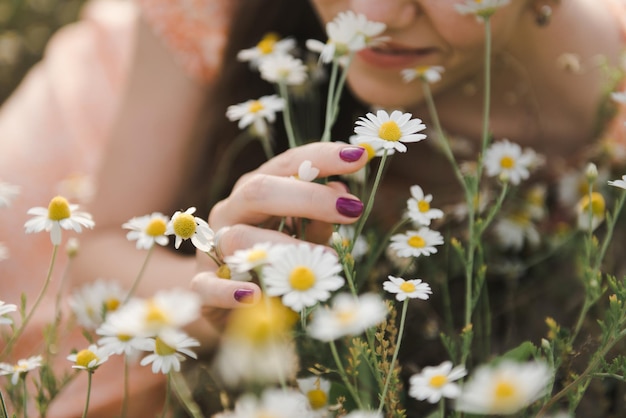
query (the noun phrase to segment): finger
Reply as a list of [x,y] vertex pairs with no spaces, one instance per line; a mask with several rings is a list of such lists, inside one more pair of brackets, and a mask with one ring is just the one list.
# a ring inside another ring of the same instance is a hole
[[249,306],[258,302],[261,296],[261,290],[255,283],[235,281],[219,278],[212,272],[202,272],[195,275],[191,282],[191,288],[201,297],[203,305],[209,307],[230,309],[245,306]]
[[307,218],[333,223],[347,224],[356,221],[363,211],[363,203],[354,195],[321,184],[301,181],[290,178],[258,173],[250,177],[236,189],[232,193],[228,198],[216,204],[211,212],[209,222],[213,228],[218,228],[239,223],[258,224],[273,216]]
[[[303,238],[313,243],[322,244],[328,244],[332,233],[334,230],[333,224],[326,222],[313,219],[307,221]],[[345,192],[349,190],[344,183],[338,182],[330,182],[326,185],[340,192]]]

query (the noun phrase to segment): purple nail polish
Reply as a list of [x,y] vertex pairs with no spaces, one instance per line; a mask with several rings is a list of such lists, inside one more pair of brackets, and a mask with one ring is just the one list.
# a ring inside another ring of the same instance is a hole
[[241,303],[252,303],[253,299],[254,291],[249,289],[238,289],[234,292],[233,296],[235,300]]
[[341,197],[337,199],[336,203],[336,207],[337,211],[345,216],[352,217],[356,217],[360,216],[363,210],[363,204],[361,201],[353,199]]
[[339,153],[340,158],[344,161],[349,162],[354,162],[360,159],[360,158],[366,150],[361,147],[348,147],[342,149]]

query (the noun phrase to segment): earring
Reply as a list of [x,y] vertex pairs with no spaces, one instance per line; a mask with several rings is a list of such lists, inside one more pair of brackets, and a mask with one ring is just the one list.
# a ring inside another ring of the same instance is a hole
[[544,4],[536,11],[535,21],[538,26],[543,27],[547,26],[550,22],[552,15],[553,11],[551,6]]

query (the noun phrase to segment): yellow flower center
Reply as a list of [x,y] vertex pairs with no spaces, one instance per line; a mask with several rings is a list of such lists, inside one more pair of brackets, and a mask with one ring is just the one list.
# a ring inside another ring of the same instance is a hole
[[402,132],[396,122],[392,121],[388,121],[383,123],[382,123],[379,129],[378,136],[382,139],[387,141],[391,141],[395,142],[400,140],[402,136]]
[[592,192],[590,200],[589,195],[584,196],[581,200],[581,206],[583,210],[583,213],[589,211],[589,206],[591,203],[591,210],[593,215],[600,216],[604,215],[605,209],[605,201],[602,195],[596,192]]
[[335,315],[339,323],[343,325],[347,325],[353,322],[356,316],[356,312],[353,310],[341,310],[343,311],[338,311]]
[[265,250],[261,249],[256,249],[249,251],[246,258],[248,262],[256,262],[261,261],[267,258],[267,253]]
[[424,239],[421,237],[417,235],[413,236],[411,236],[408,240],[408,244],[412,247],[417,248],[421,248],[425,247],[426,243]]
[[364,148],[368,156],[368,161],[372,160],[376,155],[376,152],[374,148],[369,144],[366,143],[362,143],[358,145],[363,148]]
[[227,334],[244,338],[254,344],[260,345],[269,341],[273,341],[284,336],[286,332],[290,329],[297,319],[297,314],[290,309],[285,307],[279,300],[273,298],[265,303],[259,303],[248,309],[235,310],[232,315],[227,328]]
[[159,355],[160,356],[167,356],[172,355],[176,353],[176,349],[163,342],[163,340],[158,337],[156,337],[155,342],[155,353]]
[[98,361],[98,358],[95,353],[87,349],[83,349],[77,353],[76,360],[76,364],[83,367],[88,368],[90,363],[94,360]]
[[22,373],[28,371],[28,364],[26,363],[19,364],[18,362],[18,364],[14,366],[14,371]]
[[196,227],[197,227],[194,215],[183,213],[179,214],[173,222],[173,229],[175,234],[180,237],[184,239],[188,239],[192,237],[196,231]]
[[228,265],[224,264],[220,266],[216,272],[216,274],[219,278],[226,279],[231,279],[231,271]]
[[256,113],[264,109],[264,107],[260,101],[256,100],[254,101],[253,101],[249,104],[248,111],[251,113]]
[[164,235],[166,231],[166,227],[167,227],[166,223],[162,218],[156,218],[151,220],[145,229],[145,233],[150,236],[154,237]]
[[515,159],[509,156],[505,156],[501,158],[500,162],[500,166],[504,169],[510,169],[514,167],[515,165]]
[[126,342],[130,340],[131,340],[132,336],[127,334],[118,334],[117,336],[118,340],[123,341],[121,342]]
[[426,212],[428,212],[430,209],[430,203],[424,200],[420,200],[417,204],[418,210],[423,213]]
[[436,388],[440,388],[444,386],[448,381],[447,377],[444,375],[435,375],[430,378],[429,383],[430,386]]
[[105,300],[104,304],[105,312],[109,312],[117,310],[121,303],[119,299],[115,298],[110,298],[106,300]]
[[65,198],[60,196],[55,196],[50,202],[48,208],[48,219],[55,221],[59,221],[71,217],[71,211],[69,206],[69,202]]
[[275,44],[279,39],[278,35],[274,33],[267,33],[263,38],[257,45],[257,47],[261,53],[265,55],[273,52]]
[[506,401],[513,397],[516,393],[515,388],[512,384],[506,381],[499,381],[495,387],[494,395],[497,402]]
[[164,325],[169,323],[166,313],[157,306],[153,302],[149,302],[147,311],[145,319],[147,323],[158,324],[162,324]]
[[327,401],[327,395],[323,390],[319,389],[315,389],[308,391],[307,396],[312,409],[316,410],[320,409],[326,405]]
[[406,293],[411,293],[415,291],[415,286],[413,283],[409,282],[404,282],[399,286],[400,290],[401,290]]
[[309,268],[305,266],[296,266],[291,272],[289,276],[289,282],[292,288],[296,290],[303,291],[310,289],[315,283],[316,279],[314,272]]

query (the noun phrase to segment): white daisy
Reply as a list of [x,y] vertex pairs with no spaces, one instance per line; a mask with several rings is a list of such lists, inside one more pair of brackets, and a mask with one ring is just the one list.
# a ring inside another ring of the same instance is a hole
[[331,386],[331,382],[328,380],[318,376],[311,376],[304,378],[298,378],[297,383],[300,390],[308,399],[310,408],[315,412],[319,413],[319,418],[327,416],[329,402],[329,398]]
[[251,48],[245,49],[238,52],[237,57],[238,60],[244,62],[249,62],[252,68],[257,68],[260,62],[267,57],[275,55],[285,55],[290,54],[292,50],[296,47],[296,41],[292,38],[288,38],[280,39],[276,33],[271,32],[266,34],[257,45]]
[[283,245],[278,247],[276,251],[272,251],[270,263],[263,268],[261,277],[266,289],[266,293],[270,296],[282,296],[282,303],[295,311],[300,311],[306,307],[311,307],[319,302],[327,300],[330,296],[331,292],[341,288],[345,282],[344,278],[338,275],[343,270],[337,256],[327,251],[321,246],[312,246],[305,244],[297,245]]
[[608,181],[608,185],[620,188],[626,190],[626,175],[623,175],[621,179],[610,181]]
[[379,294],[373,293],[367,293],[356,297],[350,294],[342,293],[334,297],[330,307],[318,307],[314,312],[308,331],[309,335],[314,338],[323,341],[331,341],[346,336],[360,334],[369,328],[378,324],[384,320],[388,313],[387,307]]
[[369,245],[366,238],[362,234],[354,239],[354,235],[356,231],[355,227],[352,225],[341,224],[338,228],[331,236],[329,244],[333,245],[337,248],[347,249],[352,242],[352,249],[351,254],[353,259],[359,260],[369,252]]
[[495,13],[497,9],[506,5],[511,1],[509,0],[465,0],[464,3],[455,5],[455,9],[460,13],[464,15],[469,14],[475,15],[479,21],[484,21],[484,19],[489,17]]
[[388,292],[395,294],[398,301],[403,301],[408,298],[415,299],[428,300],[431,293],[432,295],[432,290],[428,284],[419,279],[406,280],[402,278],[389,275],[388,280],[383,283],[383,289]]
[[10,253],[8,248],[4,243],[0,242],[0,261],[2,261],[7,259],[10,257]]
[[290,177],[292,178],[308,182],[311,182],[315,180],[319,174],[320,170],[312,165],[312,162],[309,160],[304,160],[299,166],[297,175]]
[[276,95],[268,95],[255,100],[251,100],[238,104],[229,106],[226,113],[227,118],[231,121],[238,121],[238,128],[243,129],[251,125],[257,133],[263,136],[267,136],[268,132],[268,123],[273,123],[276,119],[276,113],[283,110],[285,104],[285,100]]
[[311,414],[306,397],[301,393],[295,389],[277,389],[272,388],[264,390],[260,397],[250,394],[245,394],[237,400],[233,411],[229,411],[216,414],[214,418],[257,418],[261,417],[282,418],[310,418]]
[[517,252],[521,251],[526,241],[530,247],[535,247],[541,242],[541,236],[532,220],[529,212],[525,210],[521,209],[503,217],[499,218],[493,226],[493,231],[496,238],[501,247],[506,250],[511,250]]
[[578,228],[585,231],[594,230],[604,221],[606,213],[606,203],[603,195],[597,192],[592,192],[591,197],[587,194],[581,198],[576,207],[577,219]]
[[79,351],[68,356],[66,359],[75,363],[72,367],[73,368],[85,370],[92,372],[96,370],[99,366],[108,360],[110,354],[105,350],[92,343],[88,348]]
[[433,197],[431,194],[425,195],[421,187],[416,185],[410,187],[410,192],[412,197],[407,200],[407,213],[410,219],[417,225],[422,225],[426,226],[430,225],[431,220],[442,218],[444,214],[442,210],[431,208],[430,204],[431,204]]
[[530,174],[529,170],[537,164],[539,160],[537,155],[534,151],[527,149],[523,151],[519,145],[505,139],[494,143],[486,150],[484,160],[484,166],[486,170],[486,175],[493,177],[498,176],[504,181],[507,181],[514,185],[518,185],[523,180],[527,179]]
[[50,202],[48,208],[40,207],[36,207],[29,209],[27,213],[36,216],[25,223],[26,233],[39,232],[44,230],[50,232],[53,245],[59,245],[61,242],[61,229],[71,230],[80,233],[83,227],[92,229],[94,226],[94,221],[89,213],[78,211],[78,205],[70,204],[64,197],[56,196]]
[[417,78],[430,84],[437,82],[441,80],[441,75],[444,71],[444,67],[440,66],[428,66],[422,65],[417,67],[409,68],[405,69],[400,72],[405,82],[410,82]]
[[6,317],[5,315],[9,314],[9,313],[17,311],[17,306],[14,304],[8,304],[3,301],[0,301],[0,325],[5,324],[12,324],[13,322],[12,318]]
[[0,208],[9,207],[15,198],[20,192],[20,187],[15,185],[10,184],[2,181],[0,181]]
[[410,377],[410,381],[409,395],[414,398],[421,401],[426,400],[430,403],[437,403],[443,397],[453,399],[458,397],[461,393],[459,385],[453,382],[467,376],[467,370],[461,365],[453,368],[453,364],[449,361],[445,361],[438,366],[426,366],[421,372]]
[[190,239],[194,246],[205,253],[211,251],[213,244],[214,233],[206,221],[192,214],[196,212],[196,207],[190,207],[185,212],[177,211],[172,217],[167,226],[166,235],[175,235],[175,249],[179,248],[183,240]]
[[422,227],[415,231],[407,231],[406,233],[393,235],[391,238],[390,248],[396,251],[398,256],[403,257],[418,257],[422,255],[427,256],[437,253],[437,249],[435,246],[444,244],[443,236],[437,231],[432,230],[427,227]]
[[325,44],[317,40],[308,40],[306,43],[307,48],[312,51],[320,54],[320,60],[325,63],[329,63],[336,59],[342,64],[346,64],[345,59],[351,54],[367,47],[381,43],[387,39],[379,36],[387,28],[384,23],[369,21],[364,14],[357,14],[352,11],[340,12],[331,22],[326,23],[326,32],[328,39]]
[[7,375],[12,374],[11,381],[13,385],[17,384],[20,377],[25,376],[29,371],[33,370],[42,366],[42,359],[43,361],[41,354],[36,356],[32,356],[27,359],[21,359],[14,365],[6,363],[0,363],[0,375]]
[[69,299],[69,305],[72,311],[80,325],[87,329],[96,329],[102,324],[107,314],[118,309],[122,304],[126,297],[127,292],[123,290],[117,282],[98,278],[95,282],[88,283],[73,291]]
[[269,257],[272,247],[271,243],[267,242],[263,243],[257,243],[253,245],[253,247],[243,250],[236,250],[231,256],[227,256],[223,259],[228,265],[232,272],[248,272],[256,269],[268,263],[269,261]]
[[108,314],[104,323],[96,330],[96,334],[101,336],[97,343],[101,347],[109,353],[119,355],[123,354],[130,357],[135,357],[140,351],[150,351],[152,346],[149,337],[136,334],[137,330],[126,319],[126,315],[120,314],[121,310]]
[[130,229],[126,236],[129,241],[136,240],[136,249],[150,249],[155,243],[165,247],[169,243],[169,239],[165,234],[170,219],[164,215],[158,212],[153,212],[152,214],[139,217],[134,217],[121,226],[125,229]]
[[456,410],[474,414],[488,414],[507,415],[516,413],[544,395],[551,380],[551,372],[546,364],[540,361],[535,361],[524,363],[518,363],[510,361],[503,361],[494,366],[481,366],[473,374],[472,378],[464,386],[456,404]]
[[371,143],[374,147],[381,146],[386,149],[394,149],[400,152],[406,152],[407,148],[404,143],[418,142],[426,138],[426,135],[417,133],[426,128],[420,118],[411,119],[412,115],[396,110],[389,114],[383,110],[379,110],[376,115],[369,113],[364,117],[360,117],[356,124],[354,131],[359,137],[357,138],[367,143]]
[[618,103],[622,104],[626,104],[626,91],[621,91],[619,92],[612,92],[610,96],[611,96],[611,99]]
[[307,68],[301,60],[288,55],[277,55],[275,56],[268,57],[260,63],[259,70],[262,78],[271,83],[291,85],[300,85],[304,83],[308,77]]
[[[349,139],[349,143],[365,148],[368,155],[368,161],[370,161],[376,157],[382,157],[385,151],[384,142],[378,141],[373,142],[363,138],[358,135],[351,135]],[[395,149],[391,148],[392,149],[387,149],[387,155],[391,155],[395,153]]]
[[156,338],[151,340],[151,349],[153,353],[146,356],[139,362],[143,366],[152,364],[152,372],[155,374],[159,373],[166,374],[172,371],[180,372],[181,362],[185,360],[185,355],[197,360],[197,354],[188,348],[200,346],[200,342],[181,331],[169,330],[160,334]]

